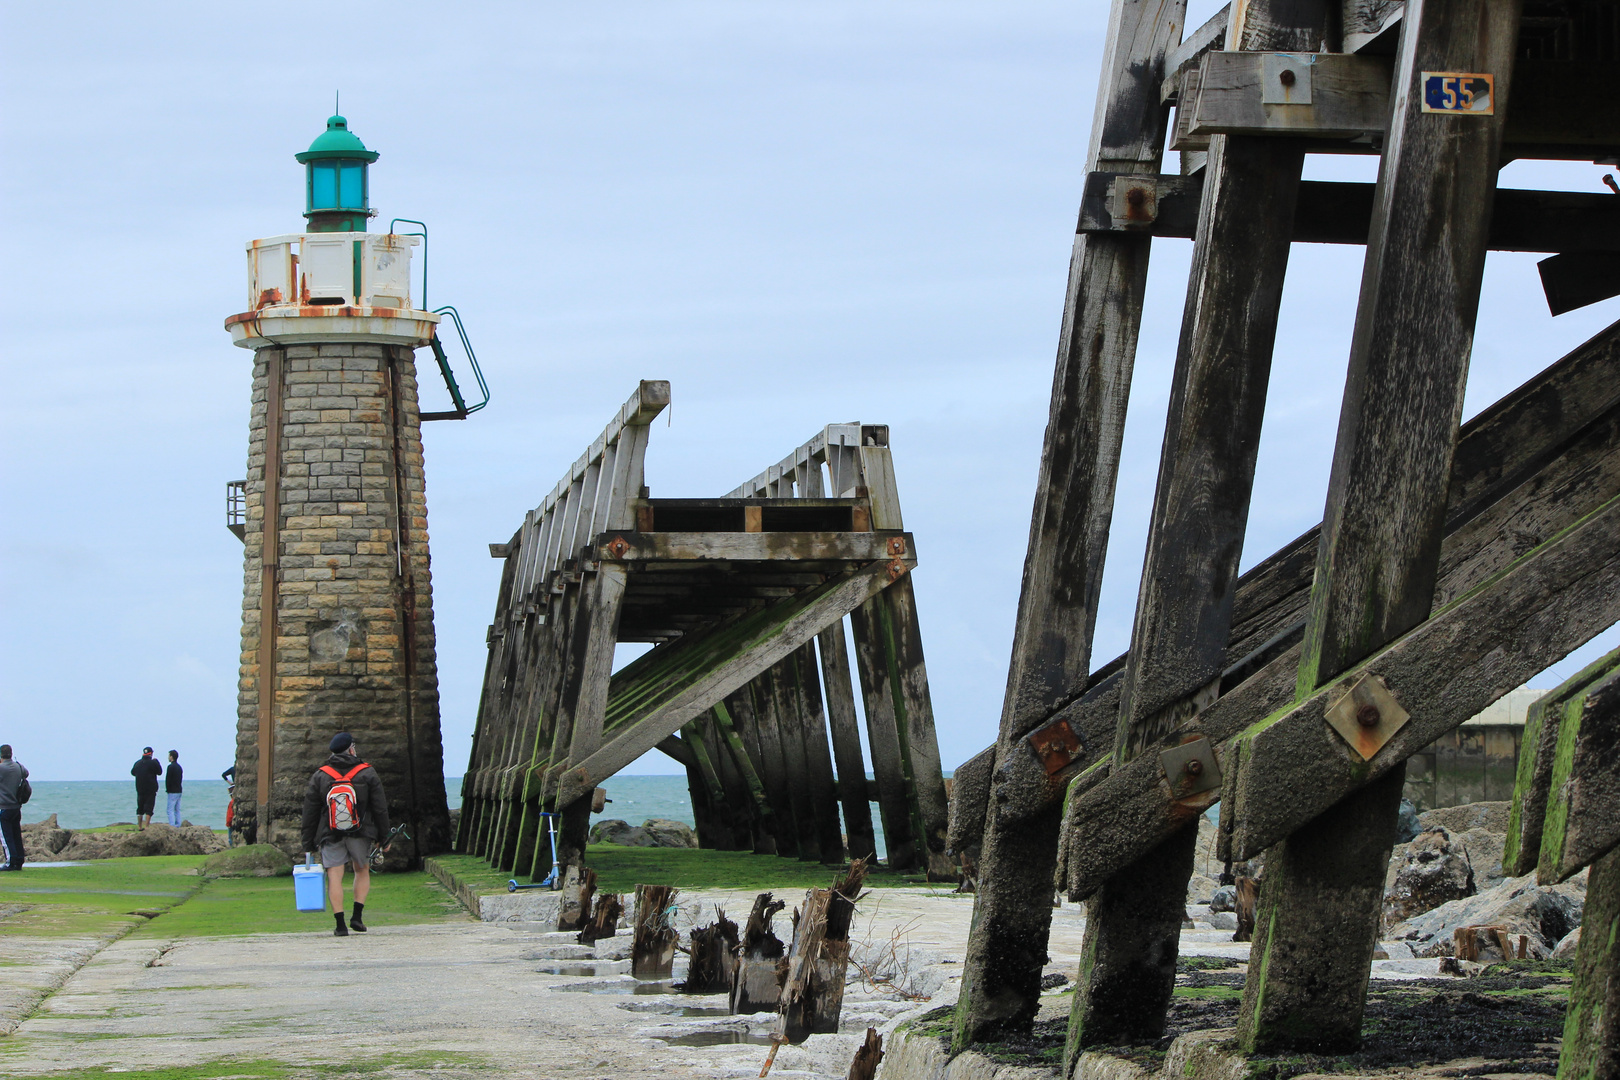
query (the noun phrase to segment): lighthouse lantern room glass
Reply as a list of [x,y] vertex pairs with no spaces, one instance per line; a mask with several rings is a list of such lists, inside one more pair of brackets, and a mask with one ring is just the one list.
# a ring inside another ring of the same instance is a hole
[[297,154],[295,159],[306,167],[306,217],[310,232],[363,232],[372,213],[369,207],[368,165],[379,157],[377,152],[367,150],[361,140],[348,130],[346,118],[339,114],[328,118],[326,131],[316,138],[307,151]]

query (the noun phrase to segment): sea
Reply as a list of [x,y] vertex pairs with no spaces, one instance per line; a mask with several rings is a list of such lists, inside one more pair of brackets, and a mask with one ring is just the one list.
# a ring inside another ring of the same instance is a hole
[[[70,829],[92,828],[135,820],[135,797],[133,781],[53,781],[32,779],[33,797],[23,809],[24,823],[39,821],[56,813],[59,827]],[[617,818],[637,825],[650,818],[669,819],[695,825],[685,774],[669,775],[615,775],[605,783],[609,805],[594,820]],[[228,790],[222,779],[186,779],[181,808],[182,820],[216,829],[224,829]],[[446,778],[447,800],[451,810],[461,805],[461,776]],[[879,858],[887,856],[876,804],[872,814]],[[166,800],[160,792],[154,820],[164,821]]]

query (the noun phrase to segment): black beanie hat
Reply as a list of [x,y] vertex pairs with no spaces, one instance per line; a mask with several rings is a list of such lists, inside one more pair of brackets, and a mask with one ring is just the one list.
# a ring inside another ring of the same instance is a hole
[[349,749],[352,745],[354,741],[352,736],[345,731],[334,736],[331,741],[329,748],[332,753],[340,753]]

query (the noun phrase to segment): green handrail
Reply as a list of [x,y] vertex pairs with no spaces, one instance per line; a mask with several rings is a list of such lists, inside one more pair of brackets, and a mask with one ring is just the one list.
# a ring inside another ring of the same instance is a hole
[[482,373],[458,312],[454,307],[448,305],[435,310],[434,314],[449,315],[454,324],[482,395],[482,400],[472,405],[467,405],[453,374],[448,358],[436,333],[429,341],[455,407],[451,412],[422,414],[421,420],[444,419],[464,419],[469,415],[484,408],[490,400],[490,392]]
[[[422,288],[420,310],[431,310],[427,308],[428,268],[428,240],[427,227],[425,223],[413,219],[395,218],[390,221],[389,235],[419,236],[423,239],[422,252]],[[394,228],[400,222],[419,225],[423,230],[419,233],[397,233]]]

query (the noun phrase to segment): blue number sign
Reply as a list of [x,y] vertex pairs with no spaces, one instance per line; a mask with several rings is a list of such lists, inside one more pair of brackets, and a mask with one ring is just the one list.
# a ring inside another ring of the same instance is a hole
[[1454,72],[1425,72],[1421,73],[1422,99],[1422,112],[1462,114],[1485,116],[1494,114],[1493,76],[1489,74]]

